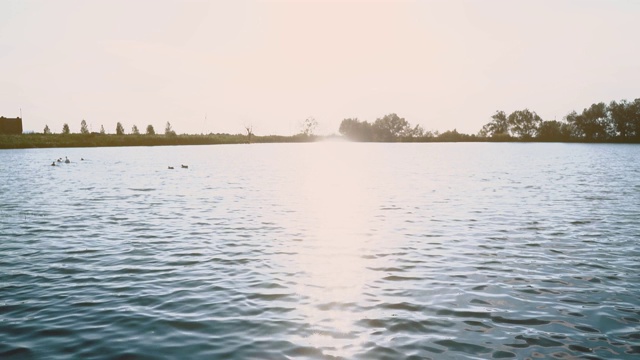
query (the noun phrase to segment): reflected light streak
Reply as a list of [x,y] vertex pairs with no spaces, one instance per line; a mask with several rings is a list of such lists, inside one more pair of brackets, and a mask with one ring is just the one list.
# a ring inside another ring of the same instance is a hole
[[367,253],[368,236],[374,201],[371,194],[367,192],[365,186],[369,172],[365,154],[352,143],[321,143],[310,145],[309,157],[301,177],[305,180],[300,189],[304,200],[305,217],[308,223],[308,232],[299,250],[296,262],[302,277],[297,281],[301,304],[300,309],[313,331],[313,335],[298,339],[306,345],[320,348],[328,355],[349,357],[357,345],[367,341],[355,326],[363,313],[353,309],[364,302],[363,295],[366,286],[372,280],[363,256]]

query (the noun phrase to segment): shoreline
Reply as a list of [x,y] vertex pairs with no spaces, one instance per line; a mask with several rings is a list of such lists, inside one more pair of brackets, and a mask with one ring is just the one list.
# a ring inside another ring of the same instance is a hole
[[[249,144],[247,135],[214,134],[204,135],[125,135],[103,134],[21,134],[19,135],[0,135],[0,149],[62,148],[91,147],[120,147],[143,146],[164,146],[199,145]],[[309,142],[313,141],[314,137],[300,136],[254,136],[251,137],[251,143],[268,143]]]
[[[302,134],[291,136],[270,135],[266,136],[251,135],[251,142],[246,135],[239,134],[177,135],[146,135],[86,134],[36,134],[0,135],[0,149],[66,148],[87,147],[118,147],[151,146],[209,145],[245,144],[254,143],[305,143],[325,140],[340,139],[351,141],[343,137],[337,136],[310,136]],[[469,142],[504,143],[586,143],[593,144],[597,143],[612,144],[639,144],[640,140],[632,140],[628,139],[622,140],[612,139],[605,141],[586,141],[582,139],[550,139],[546,140],[536,139],[522,140],[515,138],[508,138],[502,137],[496,138],[464,135],[459,137],[447,138],[436,137],[408,138],[399,138],[386,143],[446,143]],[[356,142],[380,142],[385,143],[385,141],[352,141]]]

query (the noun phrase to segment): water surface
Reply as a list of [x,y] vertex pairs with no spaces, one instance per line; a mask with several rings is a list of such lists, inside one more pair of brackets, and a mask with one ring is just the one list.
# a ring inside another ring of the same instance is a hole
[[[292,358],[401,359],[580,358],[631,359],[640,355],[640,148],[634,145],[564,144],[375,144],[321,143],[214,146],[0,150],[0,358],[170,358],[283,359]],[[52,160],[68,155],[73,163],[50,166]]]

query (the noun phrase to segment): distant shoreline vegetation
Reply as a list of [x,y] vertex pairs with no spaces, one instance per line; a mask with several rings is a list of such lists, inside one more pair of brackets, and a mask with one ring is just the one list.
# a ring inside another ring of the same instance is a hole
[[471,135],[458,133],[455,129],[441,133],[437,131],[426,131],[419,125],[413,126],[406,120],[393,113],[377,119],[372,123],[354,118],[344,119],[340,125],[339,131],[344,136],[354,141],[375,142],[582,142],[623,143],[640,143],[640,98],[631,102],[624,100],[619,102],[613,101],[608,104],[601,102],[584,109],[580,114],[574,111],[565,116],[564,121],[549,120],[544,121],[535,112],[528,109],[515,111],[508,115],[503,111],[496,111],[489,122],[476,134]]
[[0,135],[0,149],[43,148],[94,147],[154,146],[195,145],[235,144],[256,143],[276,143],[299,142],[311,142],[318,138],[310,133],[311,129],[294,136],[281,136],[277,135],[261,136],[254,135],[251,127],[246,127],[246,134],[234,134],[214,133],[197,135],[187,134],[177,135],[168,121],[163,134],[156,134],[155,130],[152,125],[148,125],[144,134],[140,133],[136,125],[133,126],[130,134],[125,134],[124,128],[120,122],[116,123],[116,134],[107,134],[102,126],[100,132],[90,132],[87,127],[86,120],[81,120],[80,133],[71,133],[68,124],[64,123],[61,134],[53,134],[47,125],[42,133],[27,133],[15,135]]
[[408,121],[394,113],[389,114],[377,119],[372,123],[352,118],[343,119],[338,130],[341,135],[319,136],[313,134],[319,123],[313,118],[307,118],[303,123],[300,134],[290,136],[281,136],[277,135],[261,136],[254,135],[251,127],[246,127],[246,134],[225,134],[177,135],[168,121],[163,135],[156,134],[152,125],[148,125],[142,135],[135,124],[132,128],[130,134],[126,134],[123,126],[118,121],[115,134],[106,134],[102,126],[100,132],[89,132],[85,119],[81,121],[80,133],[70,133],[69,126],[65,123],[60,134],[53,134],[47,125],[42,133],[33,133],[6,135],[0,134],[0,149],[70,147],[156,146],[179,145],[202,145],[225,144],[310,142],[324,139],[343,138],[359,142],[572,142],[595,143],[640,143],[640,98],[631,102],[624,100],[593,104],[579,113],[573,111],[565,116],[563,121],[543,120],[535,112],[528,109],[515,111],[508,115],[503,111],[496,111],[490,122],[483,126],[477,134],[458,133],[456,129],[443,132],[435,131],[425,131],[420,125],[412,126]]
[[[0,135],[0,149],[50,148],[87,147],[112,147],[135,146],[161,146],[184,145],[248,144],[248,136],[240,134],[233,135],[227,134],[189,135],[185,134],[169,136],[163,135],[135,135],[129,134],[125,135],[109,134],[49,134],[34,133],[18,135]],[[299,142],[312,142],[317,138],[302,135],[288,136],[272,136],[252,136],[251,143],[276,143]]]

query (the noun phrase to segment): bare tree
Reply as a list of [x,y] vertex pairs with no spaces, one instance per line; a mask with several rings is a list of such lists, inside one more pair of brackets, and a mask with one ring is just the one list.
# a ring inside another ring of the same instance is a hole
[[247,134],[247,143],[249,143],[250,144],[252,140],[253,134],[252,130],[252,126],[250,125],[245,126],[245,127]]
[[165,131],[165,135],[168,136],[175,136],[176,134],[174,130],[173,130],[171,125],[170,122],[167,122],[166,124]]
[[124,135],[124,129],[123,125],[119,122],[118,121],[116,128],[116,134],[119,135]]
[[318,126],[318,123],[315,118],[311,117],[308,117],[303,123],[302,127],[302,131],[301,133],[307,136],[313,136]]
[[83,119],[81,122],[81,126],[80,130],[81,134],[89,134],[89,132],[86,121]]

